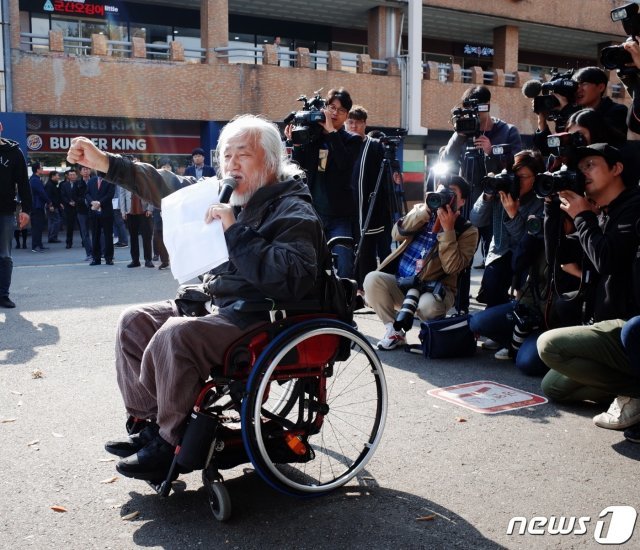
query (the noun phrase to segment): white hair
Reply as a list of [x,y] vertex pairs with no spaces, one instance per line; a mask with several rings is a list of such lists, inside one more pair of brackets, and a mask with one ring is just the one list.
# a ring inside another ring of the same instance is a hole
[[303,170],[296,164],[290,161],[285,150],[278,127],[273,123],[260,116],[246,114],[237,116],[224,127],[220,134],[216,150],[216,158],[222,172],[224,164],[224,154],[227,144],[231,139],[247,135],[253,137],[262,148],[265,155],[265,161],[264,174],[275,174],[279,182],[295,177],[304,175]]

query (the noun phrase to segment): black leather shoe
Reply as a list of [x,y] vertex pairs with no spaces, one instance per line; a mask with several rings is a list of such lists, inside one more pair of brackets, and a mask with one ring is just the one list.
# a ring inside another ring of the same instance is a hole
[[15,308],[16,304],[7,296],[2,296],[4,297],[0,297],[0,307],[7,308]]
[[101,261],[94,261],[96,260],[93,261],[88,265],[92,266],[101,265]]
[[139,266],[142,265],[138,262],[135,262],[133,261],[126,266],[129,268],[141,267]]
[[128,457],[120,461],[116,466],[117,471],[124,476],[139,479],[152,481],[163,480],[166,478],[173,460],[175,452],[175,447],[167,442],[158,434],[152,441],[135,454]]
[[169,268],[169,263],[161,263],[158,267],[159,270],[163,270]]
[[153,268],[155,267],[152,261],[145,261],[145,267],[149,268]]
[[106,265],[112,265],[110,266],[114,265],[114,261],[111,259],[107,260],[105,262]]
[[105,450],[111,454],[125,458],[130,456],[136,453],[142,449],[154,439],[158,434],[159,426],[155,423],[146,423],[149,424],[139,432],[119,439],[108,441],[105,445]]

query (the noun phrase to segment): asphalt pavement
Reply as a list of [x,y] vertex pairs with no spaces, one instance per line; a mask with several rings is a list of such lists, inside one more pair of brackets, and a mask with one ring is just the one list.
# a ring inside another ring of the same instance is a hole
[[[278,494],[260,479],[249,464],[224,472],[233,505],[232,520],[223,524],[213,520],[198,472],[179,477],[169,498],[161,498],[144,482],[124,478],[116,473],[113,458],[103,450],[104,441],[123,434],[125,417],[114,371],[114,332],[120,311],[132,304],[172,298],[178,285],[169,271],[145,268],[128,269],[129,249],[116,249],[115,266],[88,266],[77,240],[73,249],[54,243],[43,253],[15,249],[11,296],[18,308],[0,311],[0,548],[74,549],[307,548],[355,549],[388,548],[484,549],[501,548],[599,548],[630,525],[608,529],[623,511],[640,510],[637,481],[640,446],[625,441],[621,433],[595,427],[590,418],[603,410],[595,405],[566,406],[549,403],[485,415],[428,394],[429,390],[480,381],[484,392],[496,383],[541,396],[540,379],[521,375],[510,361],[496,361],[491,352],[479,349],[475,356],[465,359],[431,360],[401,351],[381,352],[389,391],[389,413],[382,443],[362,476],[323,498],[299,499]],[[356,314],[359,330],[374,343],[384,330],[373,313]],[[639,527],[624,547],[640,548]],[[474,270],[472,289],[474,295],[482,272]],[[418,343],[416,328],[409,333],[409,343]],[[563,533],[555,534],[562,518]]]

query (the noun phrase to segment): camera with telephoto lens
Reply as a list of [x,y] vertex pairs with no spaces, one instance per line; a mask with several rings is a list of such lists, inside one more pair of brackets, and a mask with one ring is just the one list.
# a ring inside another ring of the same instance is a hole
[[533,189],[538,198],[543,198],[555,195],[561,191],[567,190],[572,191],[579,195],[583,195],[585,191],[585,180],[582,172],[568,169],[565,165],[561,169],[555,172],[548,172],[536,174]]
[[448,205],[454,213],[457,209],[457,197],[455,193],[448,189],[444,189],[441,191],[426,193],[425,202],[430,211],[434,213],[437,209]]
[[400,278],[397,283],[400,289],[406,292],[401,308],[397,314],[393,324],[394,330],[398,331],[401,330],[408,331],[412,328],[414,317],[418,304],[421,295],[428,292],[432,293],[435,300],[439,302],[444,300],[446,292],[445,288],[441,281],[421,281],[418,275],[406,277]]
[[556,93],[567,98],[569,105],[575,102],[575,94],[578,87],[578,83],[572,79],[574,69],[563,73],[553,72],[550,80],[541,84],[541,94],[533,98],[533,109],[535,114],[544,114],[548,120],[553,121],[559,117],[561,108],[560,101],[554,96],[549,94]]
[[291,112],[283,121],[285,125],[294,124],[291,134],[291,142],[295,145],[307,145],[317,140],[322,134],[323,128],[317,123],[325,121],[325,115],[322,109],[326,107],[326,102],[316,91],[316,95],[309,101],[305,95],[301,95],[297,100],[303,102],[302,110]]
[[[610,13],[612,21],[616,22],[621,21],[625,32],[628,36],[627,41],[636,41],[634,37],[640,34],[640,17],[638,4],[634,3],[630,3],[621,7],[613,9]],[[600,62],[606,69],[611,70],[617,69],[623,73],[632,73],[638,70],[636,67],[627,67],[626,65],[633,62],[631,54],[621,45],[605,47],[601,51]]]
[[506,169],[496,175],[488,175],[482,178],[480,182],[484,193],[488,195],[495,195],[502,191],[510,195],[514,200],[518,199],[520,190],[519,179],[513,172],[506,171]]
[[463,102],[463,107],[452,110],[452,120],[455,132],[470,137],[475,137],[480,135],[480,127],[479,112],[486,112],[490,109],[488,104],[480,104],[477,99],[468,99]]
[[525,339],[534,331],[539,329],[542,325],[542,318],[540,313],[536,310],[523,303],[517,303],[514,307],[513,311],[506,314],[508,320],[514,323],[510,349],[510,356],[515,357]]

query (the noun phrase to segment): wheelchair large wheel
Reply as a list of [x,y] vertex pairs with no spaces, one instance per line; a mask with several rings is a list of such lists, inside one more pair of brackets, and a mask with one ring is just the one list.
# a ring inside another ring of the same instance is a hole
[[[247,394],[242,405],[242,434],[246,450],[257,472],[273,487],[285,493],[301,496],[321,494],[342,486],[362,470],[377,448],[383,432],[387,408],[387,393],[385,377],[378,357],[369,342],[349,325],[331,319],[314,319],[297,324],[280,333],[262,353],[253,368],[247,383]],[[313,359],[306,358],[306,351],[322,346],[320,353],[308,353]],[[290,365],[297,360],[297,368]]]

